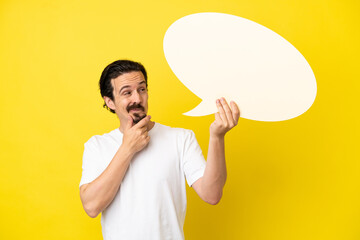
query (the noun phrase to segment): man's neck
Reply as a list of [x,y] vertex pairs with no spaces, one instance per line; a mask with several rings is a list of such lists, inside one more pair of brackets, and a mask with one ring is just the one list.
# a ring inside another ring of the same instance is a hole
[[[149,122],[147,125],[147,131],[149,131],[154,127],[155,123],[156,122],[150,121]],[[123,132],[123,130],[124,126],[122,126],[121,123],[119,129],[122,134]]]

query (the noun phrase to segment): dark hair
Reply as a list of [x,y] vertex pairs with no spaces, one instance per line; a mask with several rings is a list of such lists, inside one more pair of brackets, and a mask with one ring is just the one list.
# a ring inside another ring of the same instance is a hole
[[[108,65],[103,71],[100,78],[99,85],[100,91],[102,98],[105,96],[109,97],[112,100],[114,100],[113,90],[113,86],[112,85],[111,80],[123,74],[136,71],[141,71],[144,76],[146,85],[146,87],[148,86],[147,81],[147,74],[145,69],[143,65],[140,63],[128,60],[118,60]],[[115,113],[115,111],[111,109],[107,106],[105,102],[104,101],[103,107],[107,109],[113,113]]]

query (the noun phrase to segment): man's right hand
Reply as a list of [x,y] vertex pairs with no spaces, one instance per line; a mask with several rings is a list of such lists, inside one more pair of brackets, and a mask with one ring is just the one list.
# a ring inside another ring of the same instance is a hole
[[124,126],[123,135],[123,141],[122,145],[126,149],[134,154],[140,151],[146,147],[150,140],[150,136],[148,136],[148,127],[151,116],[148,115],[136,124],[134,126],[133,120],[130,115],[129,117],[128,115],[128,120],[125,127]]
[[123,143],[115,154],[112,160],[105,170],[95,180],[80,187],[80,195],[84,209],[90,217],[95,217],[107,207],[113,200],[119,188],[134,154],[144,149],[151,139],[148,135],[148,129],[150,118],[150,116],[147,116],[136,124],[134,125],[131,117],[129,115],[129,119],[123,129]]

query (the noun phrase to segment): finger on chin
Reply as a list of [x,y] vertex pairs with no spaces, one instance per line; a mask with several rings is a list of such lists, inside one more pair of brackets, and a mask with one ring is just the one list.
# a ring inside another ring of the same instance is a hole
[[148,123],[149,122],[151,117],[150,116],[149,114],[148,116],[146,116],[137,123],[137,126],[141,128],[146,127]]
[[126,118],[128,118],[126,123],[124,124],[126,124],[125,127],[126,129],[130,129],[134,124],[133,125],[133,120],[131,116],[130,115]]

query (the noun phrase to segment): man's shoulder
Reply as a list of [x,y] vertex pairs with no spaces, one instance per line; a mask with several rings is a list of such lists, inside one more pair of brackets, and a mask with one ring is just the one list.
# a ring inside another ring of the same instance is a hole
[[164,125],[160,123],[156,122],[155,126],[160,130],[165,131],[182,132],[192,132],[192,130],[178,127],[171,127],[173,126]]
[[85,141],[85,145],[99,145],[110,142],[117,141],[121,140],[121,133],[118,128],[106,133],[105,133],[101,135],[95,135],[90,138],[86,143]]
[[161,133],[161,134],[165,134],[176,135],[182,137],[186,137],[194,134],[194,132],[192,130],[178,127],[173,127],[161,124],[160,123],[156,123],[155,126],[155,131]]

